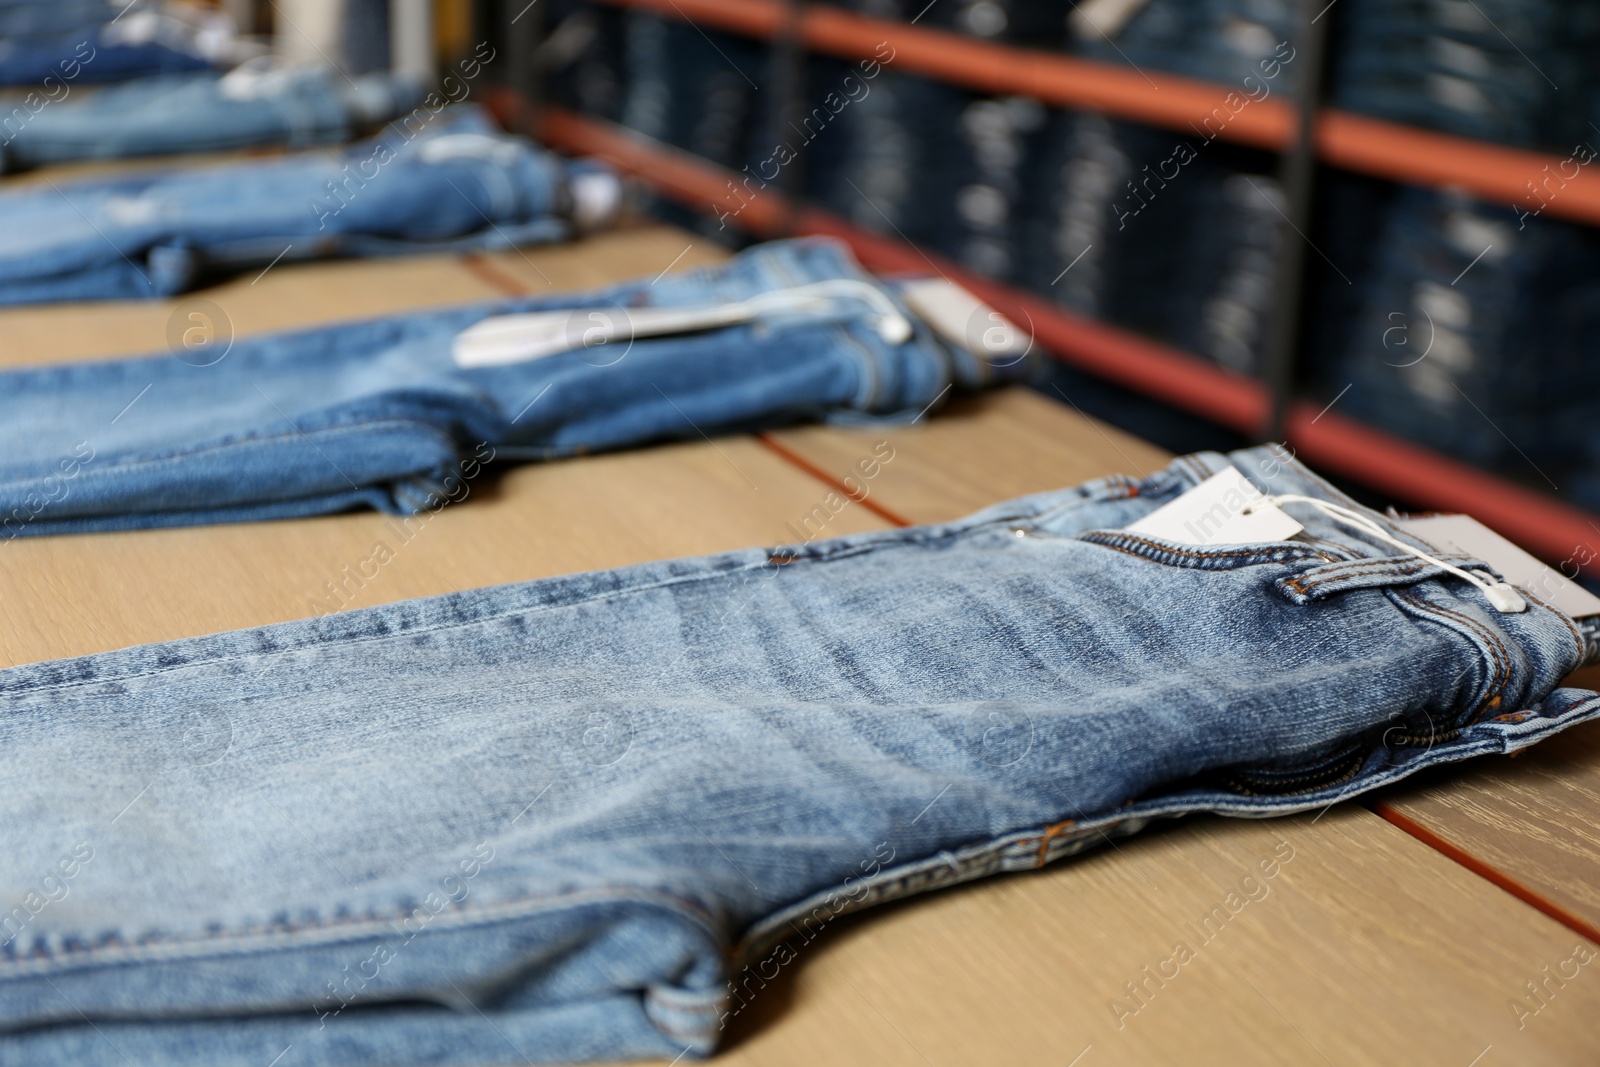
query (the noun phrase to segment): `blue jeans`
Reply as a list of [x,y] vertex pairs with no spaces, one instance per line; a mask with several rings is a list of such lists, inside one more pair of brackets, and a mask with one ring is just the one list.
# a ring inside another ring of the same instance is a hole
[[[729,1018],[836,915],[991,874],[1031,870],[1162,818],[1200,811],[1259,817],[1321,807],[1439,763],[1518,749],[1600,713],[1600,695],[1553,686],[1592,651],[1569,618],[1541,605],[1500,615],[1468,584],[1291,504],[1310,539],[1195,549],[1121,530],[1230,460],[1202,452],[1138,483],[1119,476],[999,504],[961,521],[540,580],[0,671],[0,846],[9,874],[0,935],[0,1065],[263,1065],[286,1050],[293,1065],[511,1064],[710,1053]],[[1263,489],[1345,501],[1316,476],[1265,449],[1231,457]]]
[[[1297,28],[1297,5],[1289,0],[1150,0],[1114,32],[1100,32],[1088,27],[1076,31],[1073,50],[1090,58],[1179,74],[1220,84],[1242,93],[1261,92],[1263,63],[1281,61],[1292,54],[1289,50],[1278,51],[1279,44],[1291,42]],[[1300,79],[1293,61],[1285,64],[1272,89],[1292,91]]]
[[1331,65],[1333,95],[1337,106],[1391,120],[1513,145],[1570,149],[1574,140],[1593,138],[1586,120],[1592,117],[1583,96],[1594,80],[1588,57],[1594,47],[1600,15],[1592,4],[1539,0],[1477,0],[1470,4],[1444,4],[1422,0],[1349,0],[1340,6],[1343,46]]
[[381,75],[365,76],[349,81],[319,69],[281,71],[261,76],[247,70],[223,77],[210,72],[143,78],[80,97],[69,94],[54,103],[37,96],[32,103],[14,101],[9,111],[0,111],[0,172],[59,163],[221,151],[271,145],[293,148],[342,143],[360,128],[388,121],[416,106],[421,94],[413,85]]
[[153,75],[200,71],[213,65],[214,58],[190,26],[149,11],[127,16],[113,21],[117,11],[108,4],[102,4],[97,16],[73,3],[60,5],[61,10],[43,13],[12,5],[0,5],[0,19],[20,28],[16,35],[0,33],[0,85],[21,86],[48,85],[47,79],[95,83],[113,82]]
[[59,35],[95,30],[115,16],[118,10],[104,0],[0,0],[0,38],[10,39]]
[[[824,418],[915,416],[957,383],[975,386],[1004,372],[938,341],[922,326],[903,344],[884,339],[872,307],[856,298],[714,330],[583,348],[581,338],[593,319],[623,320],[630,309],[721,304],[825,279],[867,279],[841,243],[811,240],[764,245],[720,267],[583,294],[503,301],[272,335],[150,358],[20,370],[0,374],[0,393],[9,398],[0,466],[0,542],[15,536],[306,516],[367,506],[413,514],[459,490],[462,464],[486,459],[541,460],[644,443]],[[500,366],[462,367],[451,356],[456,334],[491,315],[539,309],[574,309],[572,351]]]
[[1522,216],[1510,209],[1434,190],[1402,189],[1386,209],[1371,270],[1355,274],[1361,306],[1338,359],[1317,369],[1328,396],[1351,385],[1341,409],[1394,433],[1472,462],[1545,484],[1530,463],[1568,491],[1573,487],[1557,472],[1580,457],[1585,436],[1564,432],[1570,412],[1598,387],[1590,341],[1573,331],[1600,283],[1600,245],[1588,229],[1549,217]]
[[0,304],[170,296],[217,275],[303,259],[500,248],[565,239],[571,233],[572,177],[615,183],[588,164],[570,164],[519,137],[502,135],[477,108],[446,109],[433,118],[422,108],[375,139],[336,153],[313,153],[0,192],[0,231],[7,235],[0,257]]

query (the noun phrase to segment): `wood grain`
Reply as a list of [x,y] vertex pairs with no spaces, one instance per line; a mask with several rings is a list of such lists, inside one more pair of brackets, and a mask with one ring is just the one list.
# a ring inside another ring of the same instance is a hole
[[[793,948],[795,959],[734,1019],[725,1067],[772,1067],[824,1063],[892,1065],[1323,1064],[1485,1065],[1593,1063],[1593,1014],[1600,1005],[1600,959],[1578,967],[1578,976],[1538,1005],[1523,986],[1572,957],[1577,937],[1359,808],[1265,822],[1198,818],[1032,874],[1007,876],[866,913]],[[1271,878],[1259,865],[1286,855]],[[1180,942],[1193,958],[1173,957]]]
[[1390,792],[1384,799],[1385,806],[1502,874],[1579,927],[1587,926],[1590,936],[1600,940],[1600,784],[1600,723],[1587,723],[1511,758],[1474,761],[1450,773]]
[[[412,597],[650,560],[794,541],[789,527],[828,494],[824,487],[747,439],[734,438],[516,468],[497,480],[481,476],[461,502],[407,521],[366,512],[294,521],[23,539],[0,544],[0,667],[281,621]],[[847,508],[834,517],[834,534],[887,527],[866,509]]]
[[1115,428],[1085,417],[1031,390],[1015,387],[976,396],[959,397],[917,424],[850,430],[828,427],[803,427],[767,434],[773,443],[797,454],[838,480],[852,474],[861,483],[856,464],[880,440],[890,441],[896,456],[865,488],[870,500],[914,523],[950,520],[1010,497],[1071,486],[1115,472],[1141,476],[1165,466],[1171,457],[1160,449]]

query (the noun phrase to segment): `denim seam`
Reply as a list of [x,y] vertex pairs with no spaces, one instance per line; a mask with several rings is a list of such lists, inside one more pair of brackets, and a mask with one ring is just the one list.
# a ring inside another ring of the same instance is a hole
[[[1422,620],[1428,615],[1436,616],[1432,621],[1467,637],[1481,656],[1486,657],[1493,676],[1485,681],[1483,691],[1470,704],[1474,717],[1467,725],[1477,721],[1487,712],[1500,706],[1503,687],[1510,680],[1511,668],[1508,655],[1503,660],[1502,655],[1506,651],[1502,642],[1478,622],[1460,614],[1426,602],[1409,590],[1387,589],[1386,593],[1406,612]],[[1452,618],[1456,623],[1444,621]]]
[[[454,630],[553,611],[675,587],[720,580],[738,574],[760,570],[774,563],[769,554],[760,560],[716,572],[672,577],[625,589],[613,589],[576,600],[522,607],[473,619],[423,627],[395,629],[388,633],[351,635],[343,638],[326,638],[287,648],[245,652],[187,662],[132,674],[106,676],[49,685],[6,688],[3,681],[4,670],[0,670],[0,698],[31,695],[105,684],[118,684],[204,666],[292,654],[312,647],[351,646],[409,636]],[[789,557],[789,563],[828,563],[877,551],[929,546],[976,534],[1017,521],[1015,516],[1004,516],[927,537],[907,538],[904,530],[883,532],[897,539],[847,544],[831,551]],[[7,670],[22,670],[38,664],[25,664]],[[274,625],[294,625],[308,620],[295,620]],[[249,633],[256,627],[234,632]]]
[[[1296,584],[1308,593],[1318,587],[1351,579],[1359,579],[1383,575],[1387,569],[1388,576],[1397,578],[1408,577],[1434,569],[1441,575],[1447,572],[1426,561],[1390,558],[1359,561],[1344,561],[1315,569],[1305,576],[1296,579]],[[1487,566],[1474,557],[1448,555],[1439,558],[1464,563],[1477,563],[1477,569],[1488,570]]]
[[1416,534],[1399,526],[1386,515],[1363,505],[1337,488],[1330,482],[1300,462],[1291,455],[1286,464],[1301,476],[1318,486],[1333,500],[1360,513],[1387,528],[1390,533],[1431,549],[1437,554],[1441,550]]
[[1063,502],[1030,516],[1019,514],[1013,515],[1013,521],[1028,521],[1030,525],[1046,523],[1087,503],[1106,502],[1121,498],[1131,499],[1137,496],[1138,483],[1122,475],[1112,475],[1100,480],[1096,488],[1077,499]]
[[[785,926],[798,934],[811,925],[804,920],[819,907],[829,907],[833,918],[1007,870],[1035,869],[1082,849],[1083,845],[1126,822],[1135,823],[1130,833],[1143,825],[1143,820],[1110,814],[1080,821],[1074,831],[1062,832],[1060,823],[1005,833],[973,844],[924,856],[883,870],[871,879],[862,879],[857,889],[846,893],[844,883],[818,889],[749,925],[730,957],[734,971],[787,938]],[[834,912],[830,901],[844,899],[845,906]],[[1015,857],[1015,863],[1007,863],[1007,856]],[[941,879],[940,871],[952,872]]]
[[1467,615],[1440,605],[1422,602],[1427,608],[1447,617],[1457,619],[1465,626],[1476,631],[1489,647],[1495,663],[1496,675],[1492,686],[1484,701],[1491,709],[1500,706],[1505,687],[1510,681],[1513,669],[1513,658],[1501,637],[1494,629]]
[[1548,611],[1561,621],[1574,638],[1576,648],[1574,664],[1574,669],[1582,663],[1586,650],[1586,646],[1582,636],[1572,618],[1564,612],[1532,593],[1519,588],[1519,592],[1531,602]]
[[[1316,556],[1314,549],[1289,542],[1276,543],[1253,548],[1210,552],[1187,549],[1175,544],[1170,545],[1128,533],[1124,530],[1091,530],[1077,536],[1077,540],[1109,548],[1163,565],[1204,569],[1200,564],[1210,559],[1223,562],[1233,559],[1244,559],[1240,567],[1268,563],[1285,563]],[[1177,556],[1177,560],[1164,559],[1160,556]]]
[[[116,935],[117,941],[59,951],[31,952],[27,957],[0,960],[0,983],[63,969],[59,965],[119,963],[136,961],[234,957],[259,952],[360,941],[371,935],[393,933],[395,923],[415,915],[414,908],[347,919],[311,919],[285,924],[275,930],[231,929],[195,936],[141,935],[131,943]],[[440,927],[452,930],[530,918],[540,914],[593,904],[630,903],[661,907],[678,916],[691,918],[716,940],[722,939],[710,910],[687,897],[633,887],[610,887],[557,893],[529,895],[482,905],[465,904],[431,918],[426,932]]]
[[[307,431],[298,429],[293,433],[288,433],[243,437],[228,442],[147,459],[96,467],[84,473],[101,477],[141,469],[169,466],[182,461],[244,445],[260,445],[279,446],[290,440],[313,435],[344,435],[392,424],[397,427],[420,427],[454,449],[455,441],[431,424],[417,420],[392,417],[340,423]],[[0,488],[19,490],[27,488],[30,482],[0,483]]]

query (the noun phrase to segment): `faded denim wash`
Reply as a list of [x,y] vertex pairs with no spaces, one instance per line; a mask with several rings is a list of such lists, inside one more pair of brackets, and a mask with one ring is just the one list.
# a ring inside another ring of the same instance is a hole
[[0,109],[0,171],[18,171],[47,164],[233,150],[261,146],[300,148],[343,143],[359,131],[393,119],[416,105],[422,95],[416,83],[379,74],[347,79],[320,68],[255,69],[248,65],[225,75],[209,72],[143,78],[86,95],[65,94],[55,103],[41,98]]
[[137,174],[0,193],[0,304],[171,296],[223,274],[285,262],[331,257],[493,249],[565,239],[571,234],[569,176],[594,171],[591,164],[571,164],[524,139],[499,133],[481,110],[449,108],[415,130],[395,125],[375,139],[335,153],[314,153]]
[[[874,287],[842,244],[825,239],[763,245],[714,268],[629,283],[601,291],[492,302],[264,336],[181,354],[0,372],[8,417],[0,427],[0,543],[17,536],[294,517],[372,506],[402,515],[420,511],[451,491],[445,481],[485,444],[499,460],[536,460],[823,418],[914,416],[939,401],[953,385],[977,386],[1021,368],[997,368],[937,339],[921,324],[904,343],[890,343],[873,327],[873,307],[859,299],[840,299],[827,310],[768,315],[744,325],[572,351],[504,366],[463,368],[451,358],[455,335],[491,315],[542,309],[575,309],[574,326],[584,327],[590,310],[615,320],[641,308],[717,305],[825,279],[852,279]],[[461,196],[435,202],[435,222],[468,206]]]
[[[1600,712],[1600,695],[1554,686],[1593,650],[1572,620],[1535,600],[1523,614],[1497,614],[1474,586],[1291,503],[1305,539],[1199,549],[1121,530],[1228,463],[1229,457],[1199,453],[1139,482],[1118,476],[1003,503],[956,522],[546,579],[0,671],[0,904],[0,1065],[317,1065],[506,1064],[710,1053],[726,1018],[760,993],[743,967],[839,913],[986,875],[1033,869],[1160,817],[1205,811],[1259,817],[1323,806],[1442,762],[1516,750]],[[1231,458],[1261,488],[1355,504],[1285,457],[1255,449]]]

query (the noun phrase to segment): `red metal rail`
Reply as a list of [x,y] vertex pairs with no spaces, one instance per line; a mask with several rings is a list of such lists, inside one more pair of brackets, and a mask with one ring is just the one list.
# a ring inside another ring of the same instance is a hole
[[[808,49],[851,60],[889,60],[885,65],[987,93],[1027,95],[1053,105],[1094,110],[1120,118],[1168,128],[1190,137],[1219,139],[1266,149],[1284,149],[1297,128],[1294,110],[1280,92],[1247,104],[1244,87],[1216,84],[1041,51],[980,41],[947,31],[867,17],[823,4],[806,4],[799,19],[798,35]],[[1571,158],[1509,148],[1328,109],[1319,114],[1315,143],[1321,160],[1354,172],[1427,186],[1459,188],[1483,199],[1589,224],[1600,224],[1600,172]],[[778,33],[789,15],[784,0],[599,0],[746,36],[766,38]]]
[[[861,230],[828,213],[808,208],[791,213],[784,199],[767,190],[729,192],[735,176],[722,168],[614,125],[549,106],[537,131],[546,143],[576,153],[597,156],[650,182],[666,196],[760,235],[774,235],[792,223],[796,232],[837,236],[849,243],[865,266],[878,271],[932,270],[949,276],[1031,330],[1046,351],[1073,366],[1238,431],[1253,435],[1266,422],[1269,398],[1260,383],[1235,375],[1166,345],[1066,312],[1040,297],[980,278],[906,243]],[[1287,422],[1287,440],[1298,455],[1328,472],[1358,482],[1417,508],[1471,514],[1538,555],[1554,561],[1567,560],[1580,545],[1600,548],[1600,518],[1430,450],[1301,401],[1292,405]],[[1600,559],[1591,568],[1600,574]]]

